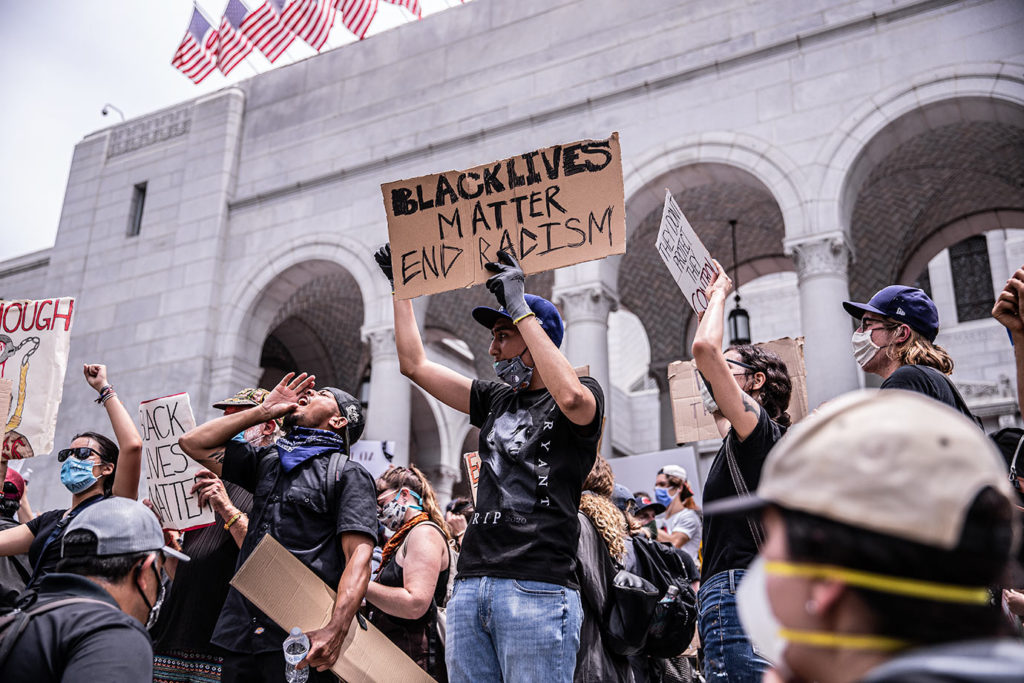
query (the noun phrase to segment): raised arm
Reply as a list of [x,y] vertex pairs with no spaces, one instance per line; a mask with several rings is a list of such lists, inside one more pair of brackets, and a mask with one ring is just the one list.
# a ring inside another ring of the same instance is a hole
[[593,393],[581,383],[572,366],[547,335],[525,300],[525,275],[515,258],[505,251],[498,251],[498,262],[486,264],[487,269],[495,273],[487,282],[487,286],[511,317],[532,355],[536,370],[564,415],[573,423],[579,425],[588,425],[593,421],[597,407],[596,399]]
[[719,263],[715,262],[719,272],[706,290],[708,305],[700,320],[692,346],[692,351],[697,367],[711,386],[711,390],[722,414],[732,426],[741,441],[745,439],[756,427],[760,413],[760,406],[742,390],[733,377],[731,368],[722,352],[725,306],[727,297],[732,288],[732,283]]
[[[393,298],[396,345],[402,374],[440,401],[460,412],[468,413],[470,409],[471,379],[447,367],[429,360],[423,346],[411,301]],[[393,285],[390,244],[386,244],[375,253],[374,257],[382,271]]]
[[196,427],[185,434],[178,441],[184,453],[216,475],[221,477],[224,454],[224,445],[235,435],[252,426],[282,417],[296,409],[298,398],[314,385],[315,377],[306,373],[302,373],[296,377],[294,373],[288,373],[259,406],[228,415],[219,417]]
[[366,592],[369,579],[373,542],[369,536],[356,532],[341,533],[341,543],[345,558],[345,567],[339,582],[335,604],[328,624],[322,628],[307,632],[310,642],[309,654],[297,666],[301,668],[307,665],[315,667],[319,671],[324,671],[334,664],[340,654],[341,648],[356,612],[360,606]]
[[991,315],[1009,330],[1014,347],[1018,405],[1019,410],[1024,411],[1024,265],[1013,274],[996,301]]
[[83,369],[86,380],[92,388],[100,394],[102,403],[112,427],[119,452],[112,491],[115,496],[137,499],[141,475],[142,441],[135,423],[109,383],[107,377],[107,369],[105,365],[97,364],[84,364]]

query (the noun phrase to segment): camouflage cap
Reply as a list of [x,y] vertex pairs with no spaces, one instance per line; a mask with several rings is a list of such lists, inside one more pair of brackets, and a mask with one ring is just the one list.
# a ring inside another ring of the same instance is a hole
[[245,388],[228,398],[214,403],[212,407],[219,410],[224,410],[231,407],[248,408],[260,405],[270,392],[268,390],[260,388]]

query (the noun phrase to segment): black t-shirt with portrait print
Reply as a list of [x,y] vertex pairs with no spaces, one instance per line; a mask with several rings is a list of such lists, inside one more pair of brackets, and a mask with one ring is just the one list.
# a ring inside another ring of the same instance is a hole
[[[746,439],[740,441],[734,429],[730,429],[712,463],[703,490],[703,503],[707,505],[714,501],[738,495],[726,459],[726,448],[731,446],[739,470],[749,492],[755,492],[758,486],[764,462],[771,449],[784,433],[785,429],[769,417],[763,408],[759,413],[758,423]],[[745,569],[759,552],[750,528],[749,521],[760,522],[759,512],[748,516],[742,514],[706,516],[704,520],[701,577],[704,583],[719,572],[735,569]]]
[[459,577],[487,576],[547,582],[575,588],[574,569],[579,532],[578,511],[583,483],[595,462],[605,405],[601,387],[593,378],[583,377],[580,382],[596,396],[596,411],[590,425],[576,426],[562,412],[548,390],[516,391],[503,383],[475,380],[471,389],[470,423],[480,428],[479,453],[481,461],[475,509],[468,526],[459,559]]

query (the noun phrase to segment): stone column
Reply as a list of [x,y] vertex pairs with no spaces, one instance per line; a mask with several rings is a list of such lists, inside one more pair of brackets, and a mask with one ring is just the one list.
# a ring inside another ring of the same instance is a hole
[[371,347],[371,372],[366,426],[363,436],[368,439],[396,441],[393,465],[409,465],[409,452],[411,413],[411,383],[400,372],[393,326],[363,329],[362,337]]
[[850,341],[852,330],[851,319],[842,306],[842,301],[849,299],[848,268],[851,252],[842,233],[830,234],[789,241],[785,245],[786,252],[794,261],[797,269],[802,325],[805,341],[804,353],[807,373],[808,403],[812,410],[822,402],[860,386],[858,369],[853,358]]
[[451,499],[453,486],[460,478],[460,471],[447,465],[442,464],[432,471],[427,474],[434,489],[437,497],[439,506],[443,509]]
[[617,308],[618,301],[614,293],[600,282],[561,290],[555,294],[556,301],[560,305],[566,327],[562,350],[574,367],[590,365],[590,376],[597,380],[603,389],[605,401],[605,422],[601,453],[606,459],[612,456],[611,422],[611,402],[612,392],[610,379],[608,341],[608,314]]

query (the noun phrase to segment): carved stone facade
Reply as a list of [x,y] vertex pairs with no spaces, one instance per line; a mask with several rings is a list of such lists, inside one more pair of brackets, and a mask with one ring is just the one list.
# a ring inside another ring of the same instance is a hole
[[106,155],[108,159],[174,138],[185,135],[190,131],[192,122],[192,106],[186,106],[144,118],[138,121],[128,122],[116,127],[111,131]]

